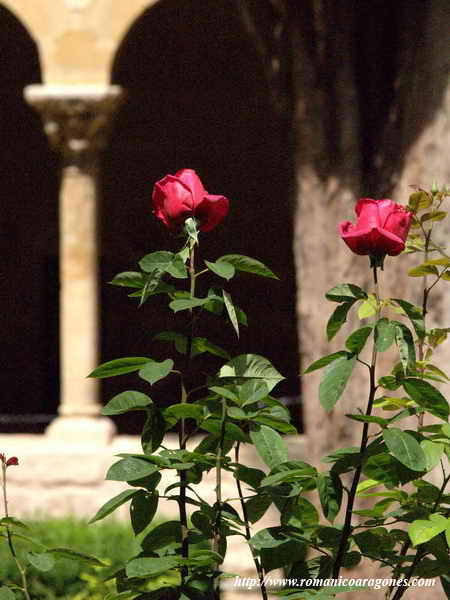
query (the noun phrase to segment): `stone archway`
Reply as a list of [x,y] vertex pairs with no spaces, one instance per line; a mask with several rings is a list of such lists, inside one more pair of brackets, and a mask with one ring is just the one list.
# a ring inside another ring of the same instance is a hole
[[[165,233],[151,215],[150,199],[153,182],[167,173],[186,167],[196,168],[209,189],[225,194],[232,199],[233,208],[228,218],[213,235],[204,236],[202,253],[216,257],[231,251],[257,257],[279,274],[281,281],[268,283],[250,278],[232,290],[239,304],[250,309],[250,328],[242,337],[240,351],[255,351],[268,356],[289,377],[281,393],[288,396],[298,396],[298,361],[295,306],[295,281],[292,251],[292,207],[288,199],[293,179],[286,120],[272,103],[260,58],[234,4],[223,1],[197,3],[193,0],[162,0],[144,12],[129,30],[117,52],[112,71],[112,81],[127,90],[127,100],[117,115],[112,136],[105,154],[102,173],[102,281],[108,281],[118,271],[130,268],[144,253],[168,245]],[[139,312],[119,289],[103,287],[103,324],[102,359],[107,360],[122,355],[131,355],[145,348],[163,358],[168,348],[151,346],[151,336],[159,330],[172,328],[170,320],[165,322],[165,307]],[[211,321],[211,337],[237,349],[233,336]],[[124,387],[122,381],[104,381],[105,400]],[[170,390],[161,388],[160,392],[169,402]],[[297,406],[293,411],[299,423]]]
[[0,252],[3,259],[3,282],[0,297],[0,312],[3,316],[2,329],[2,350],[0,362],[0,376],[3,393],[0,411],[0,428],[2,432],[16,431],[39,432],[56,410],[59,395],[58,332],[58,234],[57,193],[58,179],[55,158],[50,151],[39,120],[23,99],[23,86],[42,81],[37,47],[28,30],[6,7],[0,4],[0,51],[2,58],[0,69],[0,136],[4,144],[0,165],[0,175],[2,191],[2,209],[0,219]]

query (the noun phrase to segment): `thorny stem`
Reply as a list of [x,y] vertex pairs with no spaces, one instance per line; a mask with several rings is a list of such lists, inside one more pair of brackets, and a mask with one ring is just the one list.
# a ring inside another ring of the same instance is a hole
[[[244,523],[245,523],[245,537],[248,543],[251,538],[250,522],[249,521],[247,509],[245,503],[240,480],[236,477],[236,483],[241,505]],[[267,592],[264,579],[264,571],[260,562],[254,550],[250,544],[248,544],[251,551],[256,570],[258,575],[261,593],[263,600],[268,600]],[[235,448],[235,462],[239,464],[239,456],[240,442],[237,442]]]
[[[348,496],[343,529],[338,550],[333,568],[333,578],[338,579],[347,547],[348,541],[352,531],[352,524],[353,508],[356,496],[357,487],[360,480],[364,455],[368,442],[368,438],[369,422],[364,422],[359,454],[360,454],[360,462],[355,471],[351,487]],[[369,383],[370,381],[368,401],[365,415],[370,416],[371,414],[376,391],[377,390],[375,372],[376,367],[377,351],[374,340],[371,361],[369,368]],[[377,266],[373,265],[373,273],[376,301],[377,299],[377,307],[376,322],[380,317],[380,298],[378,285]]]
[[[179,470],[180,488],[179,507],[181,530],[181,553],[183,559],[187,559],[189,555],[188,526],[187,519],[187,498],[186,494],[187,474],[185,470]],[[189,239],[189,258],[188,269],[190,280],[190,292],[192,298],[195,294],[195,244]],[[192,343],[194,331],[192,308],[190,312],[191,323],[187,342],[185,368],[185,377],[189,369],[192,350]],[[182,416],[180,420],[179,441],[180,450],[186,449],[186,441],[185,420]],[[183,586],[188,575],[188,567],[185,565],[181,567],[181,584]],[[187,400],[187,394],[183,378],[182,380],[181,401],[184,404]]]
[[[429,293],[432,287],[436,284],[438,280],[427,289],[427,278],[425,275],[423,278],[423,289],[422,312],[425,327],[425,320],[427,312],[427,305],[428,301]],[[431,236],[431,228],[426,233],[424,230],[425,238],[425,263],[428,259],[428,255]],[[424,357],[424,349],[425,337],[423,334],[419,339],[418,347],[419,357],[419,361],[423,361]],[[422,412],[418,418],[419,427],[422,427],[423,425],[424,414]],[[422,378],[423,376],[423,367],[422,369]]]
[[[22,582],[22,590],[25,596],[26,600],[32,600],[29,594],[27,581],[26,576],[26,569],[22,565],[18,557],[14,546],[13,539],[10,529],[8,525],[6,525],[6,530],[8,545],[10,549],[11,554],[20,573],[21,578]],[[2,485],[3,493],[4,509],[5,517],[9,518],[7,497],[6,482],[6,464],[2,462]]]
[[[222,398],[221,402],[222,406],[221,423],[220,436],[216,454],[216,490],[216,512],[213,527],[213,550],[220,555],[220,545],[221,539],[220,530],[222,506],[222,481],[221,479],[222,471],[223,448],[226,429],[226,407],[227,407],[225,398]],[[219,580],[218,577],[215,583],[216,597],[220,596]],[[219,569],[219,564],[217,564],[217,572]]]

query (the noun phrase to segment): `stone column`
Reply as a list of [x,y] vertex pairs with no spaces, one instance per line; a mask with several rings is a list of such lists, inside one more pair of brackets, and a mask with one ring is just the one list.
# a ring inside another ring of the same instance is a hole
[[97,211],[98,207],[97,180],[99,152],[105,143],[111,118],[121,99],[122,93],[120,86],[66,86],[32,85],[25,88],[25,99],[41,114],[45,130],[53,147],[62,154],[62,172],[59,209],[60,217],[60,340],[61,372],[61,397],[58,417],[48,426],[47,435],[69,441],[83,441],[108,442],[116,431],[111,420],[100,416],[99,381],[85,378],[99,363],[98,250]]

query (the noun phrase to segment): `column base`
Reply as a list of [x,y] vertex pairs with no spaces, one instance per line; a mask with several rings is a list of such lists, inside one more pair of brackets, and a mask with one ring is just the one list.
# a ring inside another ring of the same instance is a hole
[[69,444],[79,444],[90,443],[100,445],[107,445],[111,442],[116,433],[116,427],[112,420],[106,417],[92,417],[75,415],[73,416],[59,416],[50,423],[44,434],[50,439]]

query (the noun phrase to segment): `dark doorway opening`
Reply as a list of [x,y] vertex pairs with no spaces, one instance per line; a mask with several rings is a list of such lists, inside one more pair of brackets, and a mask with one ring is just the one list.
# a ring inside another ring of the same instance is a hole
[[[151,213],[151,194],[153,183],[165,175],[183,168],[195,168],[209,192],[223,194],[232,200],[230,214],[215,231],[201,237],[201,255],[210,260],[229,252],[245,254],[262,260],[281,278],[278,282],[250,276],[238,278],[229,285],[233,298],[248,314],[249,326],[242,334],[239,346],[232,330],[217,320],[208,322],[208,336],[234,353],[260,353],[271,360],[287,379],[277,388],[277,394],[288,398],[294,421],[300,425],[295,276],[292,247],[293,200],[290,193],[294,176],[285,117],[273,106],[262,62],[234,4],[227,1],[161,0],[134,23],[118,50],[112,72],[112,81],[126,88],[128,98],[116,118],[113,134],[104,157],[102,175],[102,360],[143,353],[157,359],[168,358],[169,347],[152,343],[152,335],[174,327],[164,299],[153,301],[138,311],[136,303],[126,297],[124,290],[104,285],[118,272],[132,269],[145,253],[175,245]],[[136,377],[127,376],[103,381],[103,396],[105,402],[129,385],[136,390]],[[168,381],[154,392],[154,400],[164,404],[178,402],[177,383]],[[135,432],[140,428],[138,414],[116,420],[121,432]],[[211,364],[200,361],[199,370],[214,373],[214,358]]]
[[41,82],[39,59],[36,45],[23,25],[4,6],[0,5],[0,136],[4,148],[0,158],[1,203],[0,220],[0,253],[3,258],[2,283],[0,294],[0,312],[2,316],[2,349],[0,361],[0,385],[2,392],[0,407],[0,432],[41,432],[56,411],[59,399],[58,276],[57,158],[50,152],[39,118],[23,100],[23,89],[26,85]]

